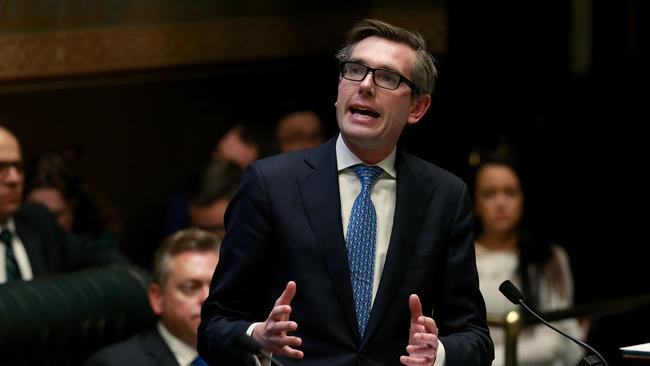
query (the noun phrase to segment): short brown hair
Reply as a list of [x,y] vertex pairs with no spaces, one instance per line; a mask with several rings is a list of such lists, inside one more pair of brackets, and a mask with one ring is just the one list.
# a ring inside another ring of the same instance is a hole
[[369,37],[374,36],[405,44],[414,50],[416,54],[416,58],[412,76],[411,77],[418,90],[414,93],[414,97],[420,94],[430,94],[434,91],[435,80],[437,73],[433,58],[426,48],[425,40],[419,33],[407,30],[378,20],[370,19],[364,19],[353,27],[348,34],[345,44],[336,54],[336,58],[341,62],[348,61],[354,47],[362,40]]
[[183,252],[189,251],[208,252],[214,252],[218,254],[220,249],[221,241],[216,235],[207,231],[195,228],[190,228],[177,231],[166,238],[161,245],[156,251],[154,259],[154,281],[163,287],[169,277],[170,269],[170,263],[173,257]]

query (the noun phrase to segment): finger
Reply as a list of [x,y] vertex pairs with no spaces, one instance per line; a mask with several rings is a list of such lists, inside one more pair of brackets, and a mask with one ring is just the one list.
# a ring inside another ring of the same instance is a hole
[[409,298],[409,307],[411,314],[411,321],[413,322],[417,322],[420,317],[423,316],[422,310],[422,306],[418,296],[416,294],[412,294]]
[[408,346],[407,347],[407,352],[409,356],[409,357],[424,358],[430,358],[434,356],[437,352],[437,349],[435,349],[429,346],[416,346],[410,345]]
[[293,281],[289,281],[285,289],[278,299],[277,299],[275,304],[278,305],[289,305],[294,297],[296,293],[296,283]]
[[429,333],[416,333],[413,338],[415,342],[409,344],[409,346],[421,347],[432,348],[437,348],[439,341],[437,335]]
[[409,356],[402,356],[400,357],[400,361],[403,365],[412,366],[416,366],[431,365],[434,363],[435,359],[434,357],[430,358],[413,357]]
[[271,322],[267,327],[266,331],[269,333],[274,333],[278,334],[284,332],[291,332],[297,330],[298,326],[298,324],[294,321],[281,321],[279,322]]
[[279,306],[275,306],[271,311],[268,318],[269,319],[273,321],[281,321],[288,320],[289,316],[291,312],[291,307],[288,305],[281,305]]
[[291,358],[296,359],[301,359],[304,357],[304,353],[302,351],[294,349],[288,346],[284,346],[279,352],[276,353],[279,353]]
[[433,318],[429,317],[422,316],[418,318],[418,324],[423,325],[426,330],[426,332],[434,334],[438,334],[438,329],[436,324]]
[[268,338],[277,349],[281,349],[287,346],[291,347],[292,346],[299,346],[303,343],[300,337],[290,336],[271,336]]

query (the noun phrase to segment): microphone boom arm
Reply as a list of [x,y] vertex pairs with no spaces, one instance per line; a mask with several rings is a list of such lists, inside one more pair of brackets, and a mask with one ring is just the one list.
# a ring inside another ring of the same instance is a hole
[[578,366],[584,365],[595,366],[600,365],[609,366],[603,356],[592,347],[585,343],[571,336],[565,332],[558,328],[554,326],[550,323],[541,317],[528,306],[522,299],[518,299],[518,304],[524,307],[528,312],[536,317],[540,321],[546,325],[553,330],[559,333],[568,338],[579,345],[587,349],[599,358],[595,360],[587,356],[585,357]]

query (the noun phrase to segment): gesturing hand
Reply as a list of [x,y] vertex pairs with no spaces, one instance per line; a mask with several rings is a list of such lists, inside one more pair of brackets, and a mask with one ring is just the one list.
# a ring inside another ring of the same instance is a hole
[[304,355],[302,351],[291,348],[293,346],[300,346],[302,342],[301,338],[293,336],[287,336],[287,331],[295,331],[298,327],[297,323],[288,319],[291,312],[291,308],[290,304],[296,293],[296,282],[289,281],[284,291],[277,300],[266,321],[259,324],[254,328],[252,335],[265,349],[271,352],[296,359],[302,359]]
[[434,320],[432,318],[423,316],[422,306],[418,296],[413,293],[409,299],[409,305],[411,316],[409,335],[409,343],[406,349],[408,356],[401,356],[400,361],[403,365],[414,366],[426,365],[429,366],[433,365],[436,359],[437,351],[439,343],[438,336],[438,330]]

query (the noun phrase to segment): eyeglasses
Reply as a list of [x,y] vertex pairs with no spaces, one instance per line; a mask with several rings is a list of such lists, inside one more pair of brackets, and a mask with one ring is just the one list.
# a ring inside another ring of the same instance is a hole
[[8,174],[10,170],[12,167],[16,169],[18,173],[22,174],[24,171],[23,161],[0,161],[0,178],[5,178]]
[[394,90],[398,88],[402,82],[409,86],[417,95],[418,91],[418,88],[413,82],[402,75],[396,72],[390,70],[379,68],[373,68],[364,64],[352,61],[340,62],[340,72],[342,77],[348,80],[355,81],[360,81],[364,80],[368,73],[372,71],[373,81],[379,87],[390,90]]

